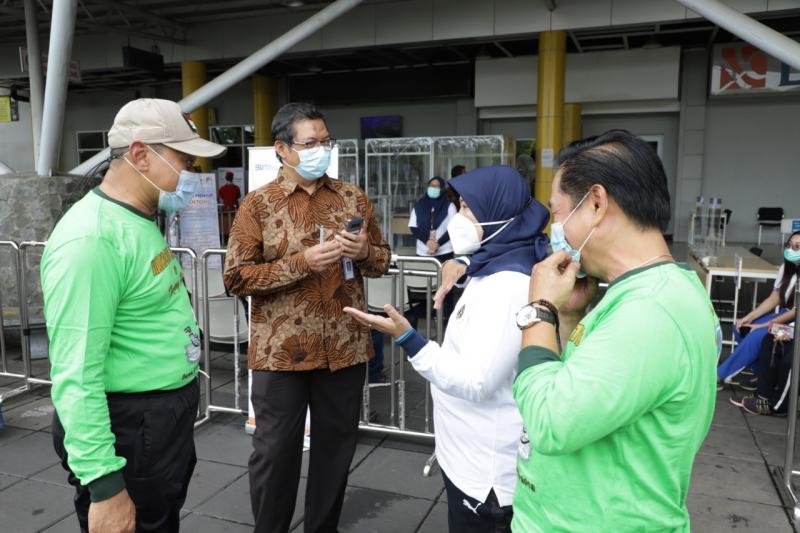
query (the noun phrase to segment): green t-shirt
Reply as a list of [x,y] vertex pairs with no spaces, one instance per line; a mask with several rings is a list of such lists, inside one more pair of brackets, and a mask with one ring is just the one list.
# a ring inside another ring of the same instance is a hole
[[526,428],[520,442],[512,530],[527,532],[564,532],[689,531],[689,516],[685,504],[694,458],[709,428],[716,399],[715,371],[721,338],[719,323],[704,289],[692,269],[672,263],[663,263],[630,272],[614,281],[598,305],[575,328],[561,358],[545,348],[529,347],[520,352],[519,374],[512,389]]
[[65,444],[71,469],[84,485],[124,467],[126,460],[115,453],[105,392],[138,392],[176,389],[194,380],[201,351],[198,328],[188,295],[182,281],[182,269],[152,219],[129,206],[116,202],[96,188],[74,205],[57,224],[46,245],[41,264],[41,276],[45,307],[44,311],[49,336],[53,403],[66,433]]

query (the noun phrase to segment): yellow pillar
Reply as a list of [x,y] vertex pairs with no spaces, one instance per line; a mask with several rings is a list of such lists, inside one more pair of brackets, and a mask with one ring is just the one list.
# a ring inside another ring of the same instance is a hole
[[275,140],[272,137],[271,126],[272,120],[278,109],[277,93],[275,80],[261,75],[255,75],[252,77],[253,95],[255,146],[271,146]]
[[[196,61],[185,61],[181,63],[182,85],[182,94],[184,98],[206,84],[206,67],[204,63]],[[208,107],[205,105],[191,112],[191,118],[197,129],[200,136],[205,139],[209,139]],[[196,163],[204,171],[208,172],[211,168],[210,162],[205,158],[198,158]]]
[[570,143],[583,137],[582,132],[581,104],[569,103],[564,104],[564,117],[562,146],[566,146]]
[[554,172],[553,167],[555,156],[563,145],[563,127],[565,72],[566,32],[560,31],[546,31],[539,34],[536,122],[536,161],[535,198],[545,205],[549,202]]

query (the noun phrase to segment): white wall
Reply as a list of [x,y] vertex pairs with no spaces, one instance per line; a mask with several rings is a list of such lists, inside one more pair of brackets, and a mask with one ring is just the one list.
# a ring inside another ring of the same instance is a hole
[[[733,210],[726,239],[733,242],[756,242],[757,230],[755,215],[759,207],[784,207],[786,217],[800,217],[800,104],[800,99],[784,97],[754,97],[746,99],[709,100],[706,108],[705,153],[703,168],[703,194],[722,197],[723,207]],[[767,230],[772,243],[779,242],[773,231]]]
[[[679,120],[677,113],[649,113],[651,114],[603,115],[582,115],[582,133],[583,137],[600,134],[610,129],[619,128],[626,129],[637,135],[663,135],[662,160],[667,178],[671,201],[675,202],[675,192]],[[481,122],[481,133],[507,135],[516,138],[532,138],[536,136],[536,121],[534,117],[529,118],[501,119],[485,120]],[[667,233],[672,233],[672,221]]]
[[0,123],[0,160],[15,171],[32,171],[35,167],[31,126],[30,104],[23,102],[18,102],[19,122]]

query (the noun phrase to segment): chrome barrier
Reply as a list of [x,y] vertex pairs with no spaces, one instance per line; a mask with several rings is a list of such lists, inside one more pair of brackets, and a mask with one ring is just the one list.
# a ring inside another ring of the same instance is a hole
[[794,469],[798,400],[798,392],[800,392],[800,342],[800,283],[795,289],[794,307],[795,311],[793,355],[790,376],[789,404],[787,417],[788,421],[786,436],[784,461],[783,465],[777,466],[772,472],[775,483],[782,489],[780,492],[786,506],[793,508],[793,521],[795,525],[800,524],[800,497],[792,482],[793,478],[800,476],[800,471]]
[[[432,440],[434,435],[431,429],[431,403],[430,384],[426,382],[424,405],[424,431],[409,430],[406,426],[406,400],[405,363],[402,352],[397,366],[397,353],[402,351],[391,341],[389,352],[389,360],[390,374],[388,383],[369,383],[369,371],[365,377],[365,384],[363,389],[362,414],[359,426],[361,430],[380,434],[410,437]],[[430,339],[435,328],[436,340],[441,343],[443,338],[443,313],[437,309],[434,320],[433,299],[435,288],[440,286],[442,279],[442,264],[434,257],[400,256],[393,255],[390,269],[384,277],[390,278],[391,294],[388,303],[403,313],[406,307],[407,295],[406,276],[412,276],[425,279],[425,336]],[[377,424],[370,422],[371,391],[375,389],[389,387],[389,424]],[[424,476],[428,476],[436,458],[434,454],[428,459],[423,470]],[[369,285],[365,282],[365,300],[369,302]],[[430,270],[423,269],[426,265],[434,268]],[[371,311],[379,311],[375,307]]]
[[[203,389],[205,396],[205,406],[201,408],[202,417],[195,422],[195,428],[210,420],[212,412],[220,412],[247,415],[247,411],[240,408],[240,340],[239,336],[240,320],[238,298],[234,296],[226,296],[222,297],[209,295],[208,268],[208,257],[213,256],[219,256],[223,265],[225,263],[226,249],[208,249],[200,255],[200,271],[203,285],[202,298],[203,352],[203,369],[201,373],[206,379]],[[212,403],[211,363],[211,339],[210,300],[223,299],[234,299],[233,312],[234,329],[233,333],[234,381],[234,407],[216,405]],[[194,278],[196,286],[198,277]]]

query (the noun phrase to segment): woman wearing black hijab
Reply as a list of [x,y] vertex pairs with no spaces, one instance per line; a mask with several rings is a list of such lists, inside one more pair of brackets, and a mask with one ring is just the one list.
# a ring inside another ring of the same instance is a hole
[[457,209],[449,200],[445,190],[446,186],[445,182],[441,177],[435,176],[429,180],[425,195],[417,201],[410,215],[409,228],[416,238],[416,254],[425,257],[436,257],[441,263],[453,257],[452,245],[446,228],[450,220],[456,213]]

